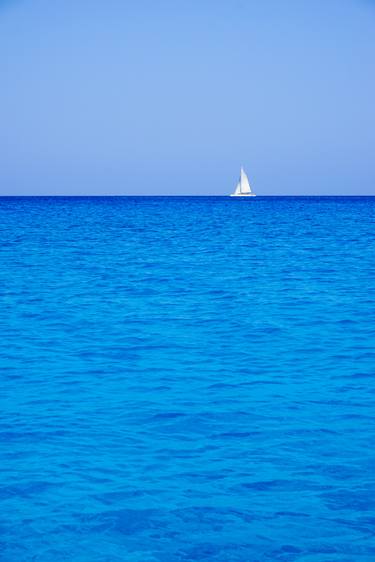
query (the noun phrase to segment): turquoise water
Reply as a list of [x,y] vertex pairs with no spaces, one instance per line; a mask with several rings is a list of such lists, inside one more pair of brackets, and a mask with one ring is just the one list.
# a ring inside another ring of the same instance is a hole
[[374,234],[375,198],[259,198],[250,201],[225,198],[108,198],[0,198],[1,445],[0,518],[1,560],[15,562],[173,562],[182,561],[239,562],[373,562],[375,558],[374,395]]

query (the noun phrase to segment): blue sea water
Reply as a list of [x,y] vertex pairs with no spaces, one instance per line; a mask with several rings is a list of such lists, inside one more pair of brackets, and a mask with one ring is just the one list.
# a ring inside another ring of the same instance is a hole
[[35,198],[0,198],[1,445],[0,488],[0,559],[9,562],[191,562],[371,562],[375,561],[374,284],[374,235],[375,197],[271,197],[249,200],[214,197]]

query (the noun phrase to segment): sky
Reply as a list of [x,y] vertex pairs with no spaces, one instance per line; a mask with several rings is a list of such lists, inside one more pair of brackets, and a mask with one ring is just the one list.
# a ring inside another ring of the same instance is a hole
[[53,0],[0,0],[0,195],[225,195],[234,190],[241,165],[246,168],[252,187],[258,195],[375,195],[375,0]]

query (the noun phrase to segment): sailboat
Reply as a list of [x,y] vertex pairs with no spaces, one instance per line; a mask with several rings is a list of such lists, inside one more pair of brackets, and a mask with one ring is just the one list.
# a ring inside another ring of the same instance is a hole
[[254,197],[257,195],[256,194],[252,192],[248,179],[248,178],[245,172],[241,166],[241,168],[240,177],[235,190],[231,195],[233,197]]

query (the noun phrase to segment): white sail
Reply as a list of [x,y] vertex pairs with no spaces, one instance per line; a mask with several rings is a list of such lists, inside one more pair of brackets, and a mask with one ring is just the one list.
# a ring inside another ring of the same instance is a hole
[[248,179],[248,178],[245,172],[241,166],[241,168],[240,177],[235,190],[231,195],[233,198],[233,196],[242,197],[242,196],[247,197],[245,196],[255,197],[255,193],[252,192]]
[[243,194],[247,194],[251,193],[251,190],[248,178],[242,167],[241,166],[240,181],[240,193]]

